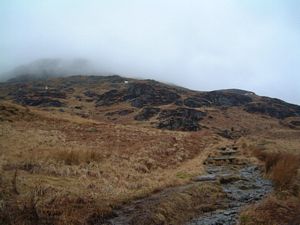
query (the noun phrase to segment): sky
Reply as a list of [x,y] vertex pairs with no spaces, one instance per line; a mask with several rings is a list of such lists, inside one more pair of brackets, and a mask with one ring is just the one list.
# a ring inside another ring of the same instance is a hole
[[41,0],[0,0],[0,75],[20,65],[26,64],[41,58],[57,58],[68,59],[79,58],[89,60],[100,74],[112,73],[130,77],[155,79],[161,81],[175,84],[192,89],[205,91],[230,88],[237,88],[253,91],[260,95],[275,97],[300,105],[300,1],[296,0]]

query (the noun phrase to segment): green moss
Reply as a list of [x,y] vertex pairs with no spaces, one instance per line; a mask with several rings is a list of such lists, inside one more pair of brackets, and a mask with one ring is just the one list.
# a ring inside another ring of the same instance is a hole
[[177,178],[184,179],[189,179],[193,176],[191,174],[181,171],[182,172],[178,172],[176,175]]

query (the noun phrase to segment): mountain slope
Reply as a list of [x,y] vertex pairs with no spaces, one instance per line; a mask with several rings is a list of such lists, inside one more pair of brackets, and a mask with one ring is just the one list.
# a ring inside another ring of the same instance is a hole
[[161,83],[151,80],[138,80],[125,78],[118,76],[109,76],[105,77],[97,76],[74,76],[63,78],[52,78],[41,80],[33,80],[21,83],[16,79],[2,85],[1,92],[1,98],[8,100],[12,100],[17,103],[22,105],[31,106],[52,110],[54,108],[84,117],[100,120],[111,120],[122,123],[135,123],[139,121],[145,125],[149,125],[163,129],[192,131],[199,130],[203,127],[207,126],[207,123],[201,123],[204,119],[211,118],[210,111],[217,111],[223,113],[234,109],[247,116],[247,113],[258,115],[263,115],[279,119],[285,119],[289,117],[299,117],[300,113],[300,106],[290,104],[280,100],[266,97],[261,97],[256,95],[252,92],[234,89],[206,92],[199,92],[186,89]]
[[223,90],[208,92],[199,92],[150,80],[141,80],[112,76],[105,77],[97,76],[73,76],[42,79],[30,79],[26,82],[16,79],[0,84],[0,192],[0,199],[5,207],[0,209],[0,224],[5,219],[10,219],[12,224],[33,223],[32,220],[40,224],[95,224],[112,215],[112,209],[133,200],[170,187],[189,183],[191,178],[204,172],[204,161],[214,150],[224,146],[236,146],[251,161],[256,161],[252,156],[253,149],[265,149],[275,151],[299,152],[300,121],[299,107],[279,100],[255,95],[251,92],[238,90]]

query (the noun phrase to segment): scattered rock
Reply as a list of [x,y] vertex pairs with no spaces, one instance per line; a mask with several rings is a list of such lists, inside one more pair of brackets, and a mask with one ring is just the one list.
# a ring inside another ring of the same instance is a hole
[[283,119],[289,117],[296,116],[300,116],[300,106],[295,105],[287,103],[281,100],[272,98],[262,97],[261,100],[263,101],[259,102],[254,102],[250,103],[245,106],[244,110],[250,113],[259,113],[263,114],[280,119]]

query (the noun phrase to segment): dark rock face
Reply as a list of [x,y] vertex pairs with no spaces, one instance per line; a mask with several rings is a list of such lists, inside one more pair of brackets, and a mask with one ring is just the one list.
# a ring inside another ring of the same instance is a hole
[[199,94],[192,97],[187,98],[184,100],[184,104],[189,107],[214,106],[219,106],[226,107],[239,106],[244,105],[252,101],[252,98],[246,95],[219,91],[211,91],[213,92],[208,92]]
[[180,96],[176,93],[167,89],[163,88],[156,88],[153,86],[148,84],[140,83],[134,83],[129,86],[125,99],[127,99],[131,100],[131,105],[135,107],[139,108],[143,107],[147,105],[151,105],[156,106],[168,104],[175,102]]
[[117,115],[124,116],[134,112],[134,110],[130,109],[126,109],[124,110],[120,110],[113,112],[109,112],[104,115],[109,116]]
[[24,89],[17,90],[19,91],[9,93],[9,95],[13,96],[15,98],[26,96],[37,97],[43,97],[54,98],[58,98],[65,99],[66,97],[66,93],[61,91],[55,90],[57,89],[48,90]]
[[39,91],[32,93],[35,95],[33,96],[42,97],[56,98],[60,98],[65,99],[66,97],[66,93],[56,90],[51,90],[47,91]]
[[96,104],[97,108],[99,106],[107,106],[124,101],[123,98],[125,93],[123,91],[119,91],[115,89],[113,89],[99,96],[98,97]]
[[62,107],[66,105],[57,99],[58,98],[66,99],[66,93],[55,90],[40,90],[30,89],[28,90],[19,90],[9,94],[13,97],[14,101],[23,105],[31,106],[52,107]]
[[197,108],[203,106],[207,106],[211,104],[208,100],[198,97],[189,97],[184,100],[184,105],[192,108]]
[[50,107],[62,107],[66,105],[58,100],[50,99],[52,98],[35,97],[29,98],[31,97],[24,97],[22,98],[17,99],[17,102],[23,105],[32,106]]
[[287,103],[278,99],[275,99],[263,97],[261,102],[255,102],[247,104],[244,109],[248,112],[251,113],[259,113],[274,117],[278,119],[282,119],[293,116],[300,116],[300,106],[295,105]]
[[135,120],[142,121],[148,120],[159,113],[160,112],[160,108],[148,107],[144,107],[146,108],[143,108],[141,112],[136,116],[135,115]]
[[195,131],[200,130],[200,126],[198,123],[206,114],[207,113],[196,110],[187,108],[176,108],[178,109],[168,110],[164,110],[160,113],[159,117],[159,121],[158,128],[163,129],[175,130],[188,131]]
[[97,106],[110,105],[115,104],[120,102],[129,101],[133,107],[141,108],[148,105],[152,106],[156,106],[168,104],[175,102],[180,96],[174,92],[169,90],[165,88],[156,88],[155,86],[143,83],[133,83],[128,86],[127,91],[126,89],[120,90],[115,89],[107,92],[99,96],[96,104]]

